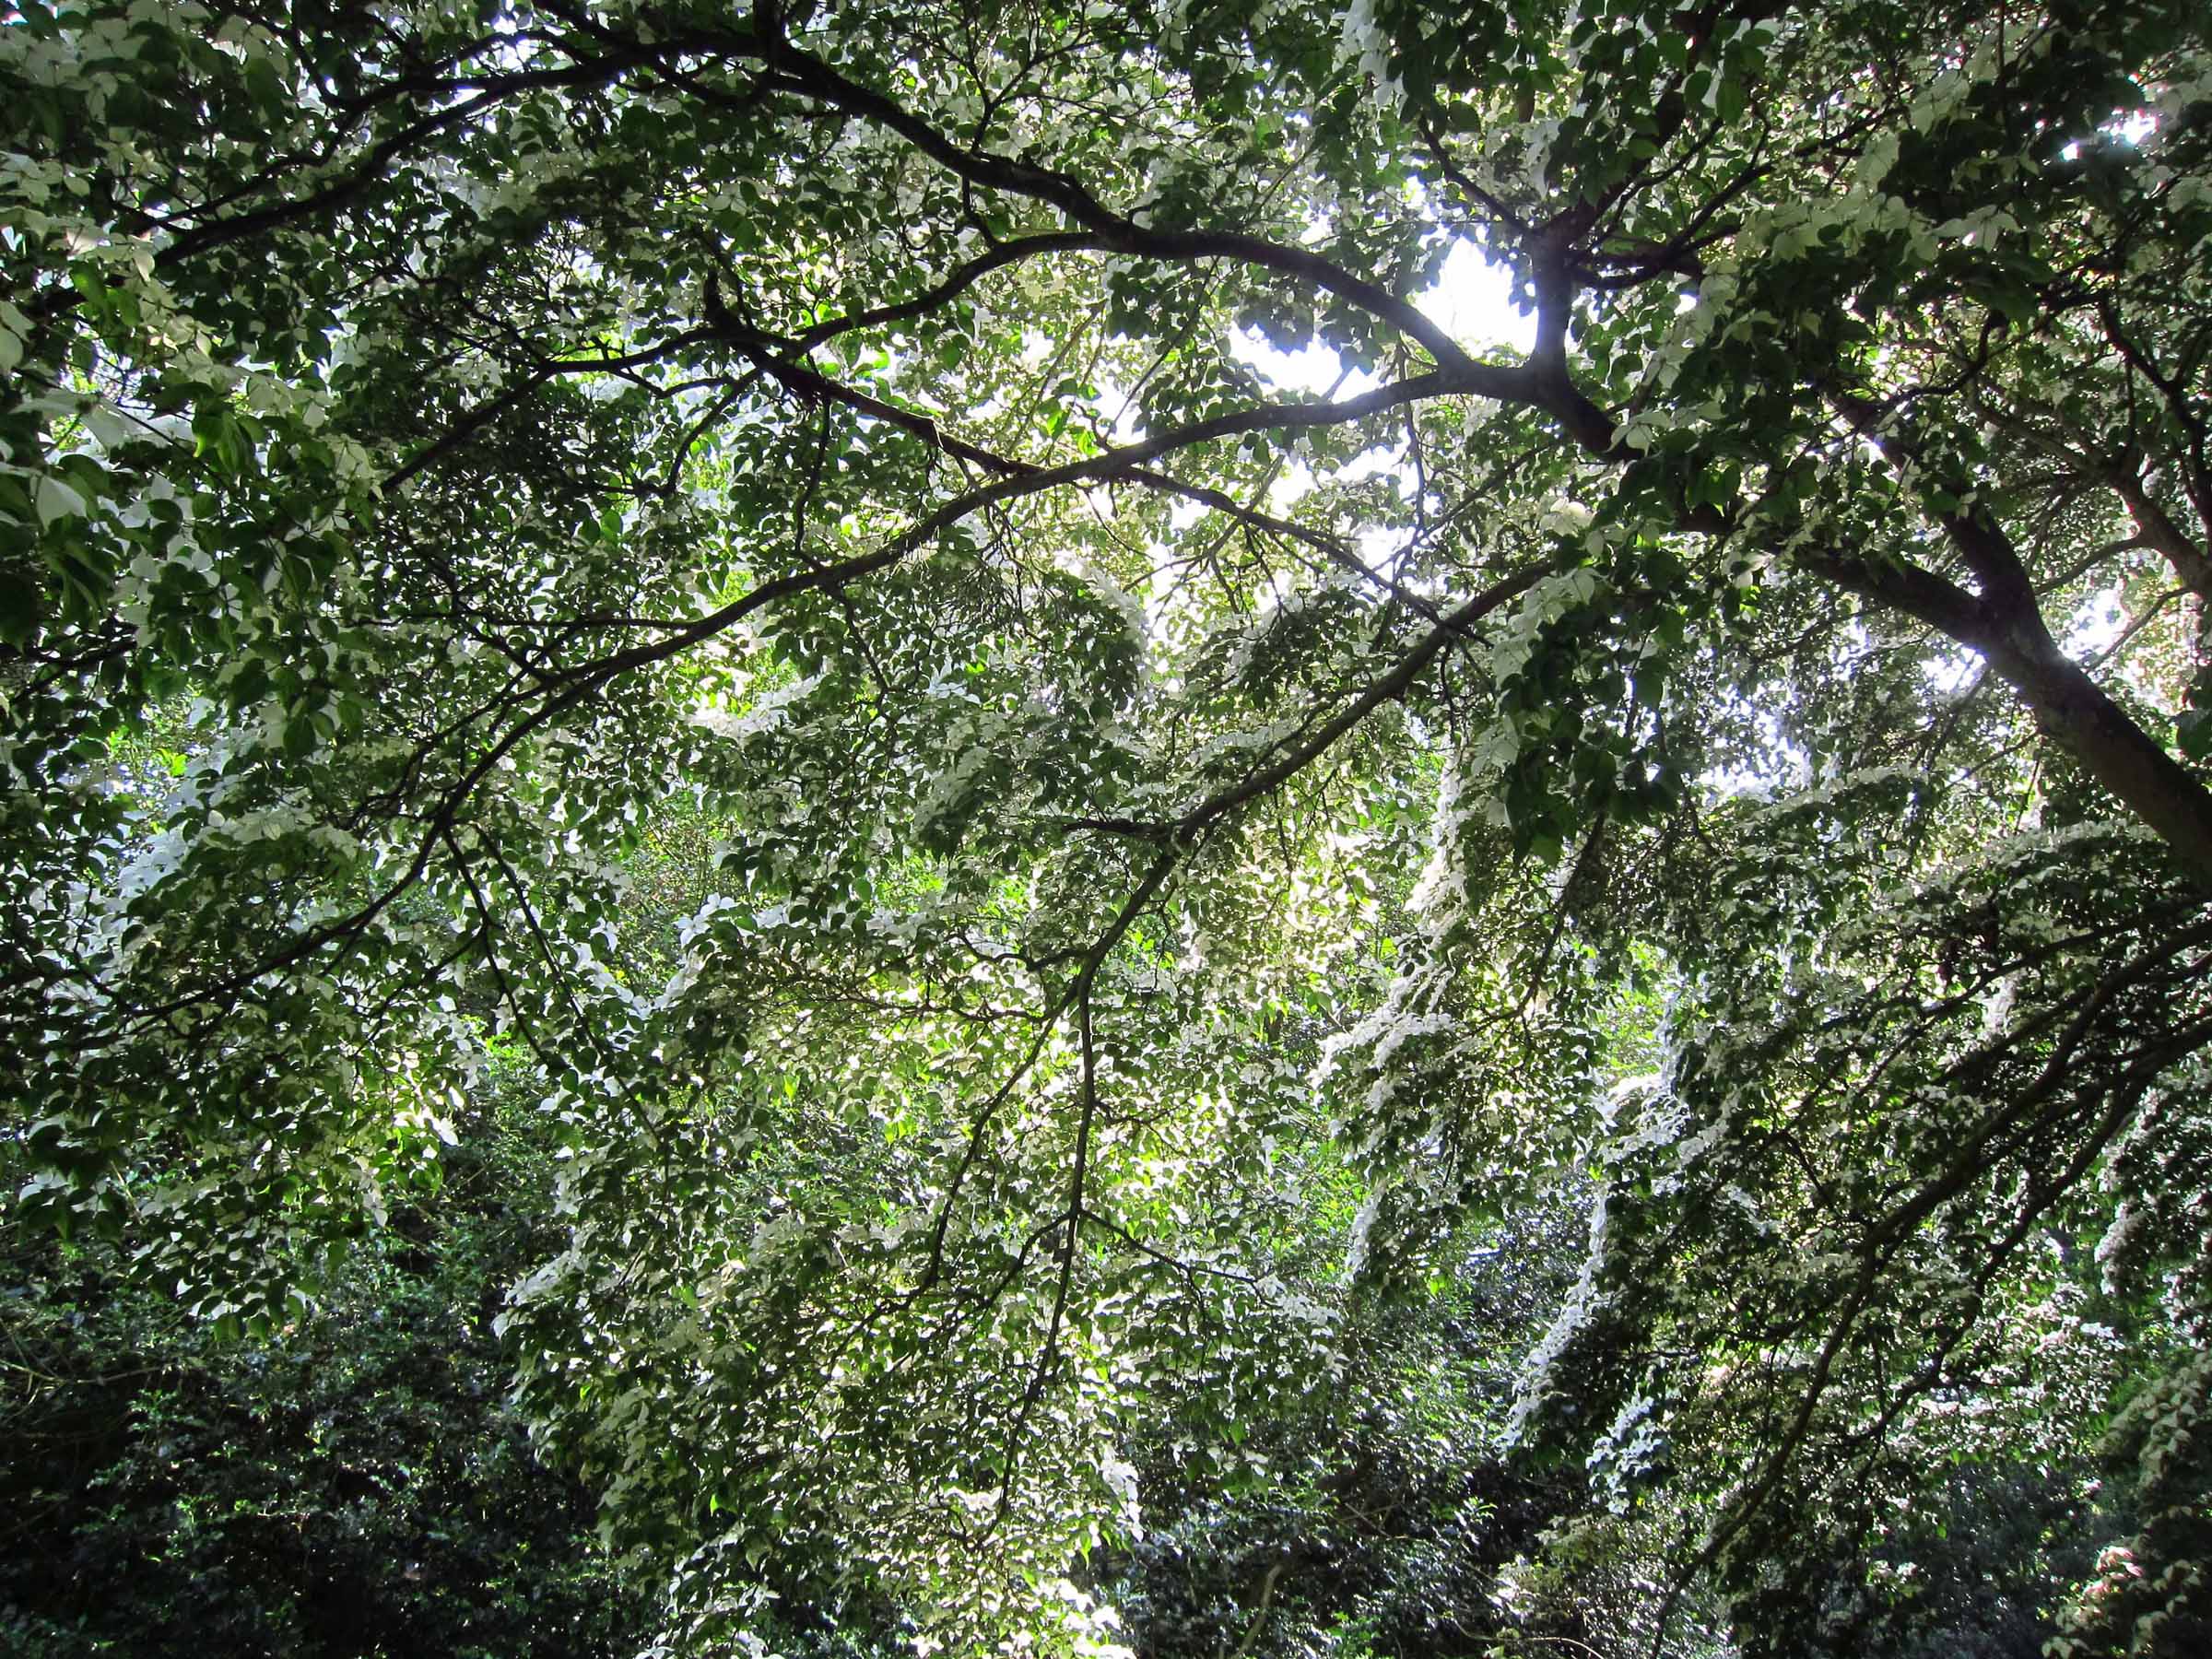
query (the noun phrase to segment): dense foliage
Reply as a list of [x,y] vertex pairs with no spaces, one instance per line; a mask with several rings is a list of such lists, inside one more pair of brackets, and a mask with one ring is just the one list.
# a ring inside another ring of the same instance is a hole
[[[2212,1618],[2204,1347],[2212,1322],[2212,22],[2189,0],[1767,3],[922,0],[422,0],[253,6],[88,0],[0,12],[0,857],[12,1227],[99,1253],[26,1270],[40,1300],[94,1259],[126,1330],[155,1293],[317,1389],[287,1341],[344,1348],[351,1312],[513,1268],[495,1327],[471,1326],[545,1457],[588,1483],[632,1584],[666,1585],[671,1649],[880,1639],[948,1649],[1448,1652],[1561,1644],[1738,1650],[2192,1652]],[[548,1235],[368,1293],[380,1215],[488,1134],[509,1088],[560,1156]],[[1431,296],[1485,259],[1508,273],[1525,343],[1478,339]],[[2002,1516],[1976,1562],[1939,1519]],[[1179,1535],[1211,1552],[1171,1591]]]
[[596,1556],[590,1495],[535,1463],[523,1424],[504,1408],[508,1370],[488,1328],[504,1286],[543,1248],[551,1161],[527,1136],[528,1117],[513,1103],[470,1124],[471,1145],[448,1150],[440,1182],[400,1198],[384,1231],[350,1256],[316,1309],[253,1343],[219,1340],[159,1290],[134,1283],[101,1242],[63,1247],[51,1233],[10,1224],[0,1277],[0,1422],[9,1547],[0,1564],[0,1649],[33,1659],[109,1654],[188,1659],[208,1653],[318,1659],[372,1653],[433,1653],[491,1659],[628,1659],[651,1630],[652,1597]]

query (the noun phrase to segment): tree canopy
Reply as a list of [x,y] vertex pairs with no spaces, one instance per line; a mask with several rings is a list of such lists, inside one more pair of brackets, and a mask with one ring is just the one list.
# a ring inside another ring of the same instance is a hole
[[[1111,1645],[1112,1600],[1078,1563],[1136,1540],[1162,1483],[1269,1482],[1265,1432],[1358,1371],[1382,1311],[1436,1294],[1565,1204],[1589,1216],[1580,1276],[1525,1361],[1500,1443],[1576,1481],[1582,1526],[1631,1525],[1665,1583],[1653,1643],[1709,1594],[1744,1652],[1791,1652],[1912,1588],[1878,1557],[1947,1470],[2051,1466],[2102,1436],[2141,1472],[2138,1521],[2063,1615],[2067,1652],[2188,1651],[2207,1627],[2212,994],[2212,23],[2200,5],[1133,0],[22,3],[0,10],[0,858],[7,896],[0,1053],[21,1215],[123,1244],[147,1277],[225,1329],[297,1320],[392,1195],[431,1181],[490,1070],[520,1067],[561,1151],[561,1239],[511,1290],[502,1320],[538,1439],[596,1486],[606,1537],[670,1582],[672,1641],[730,1641],[775,1598],[878,1597],[943,1647]],[[1442,274],[1502,270],[1524,332],[1485,339],[1437,300]],[[1457,1627],[1502,1642],[1519,1616],[1504,1592]]]

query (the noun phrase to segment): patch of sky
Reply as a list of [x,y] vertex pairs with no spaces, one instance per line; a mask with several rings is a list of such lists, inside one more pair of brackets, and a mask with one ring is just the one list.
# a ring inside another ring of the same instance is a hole
[[2078,661],[2093,661],[2112,650],[2131,622],[2119,586],[2108,587],[2084,600],[2075,610],[2061,639],[2062,649]]
[[[2157,116],[2147,111],[2138,110],[2130,112],[2101,126],[2099,131],[2105,135],[2116,138],[2131,146],[2138,147],[2158,129],[2159,124]],[[2061,153],[2066,160],[2077,159],[2081,149],[2080,140],[2066,144]]]
[[[1411,298],[1413,304],[1472,353],[1501,347],[1524,354],[1534,347],[1535,318],[1512,303],[1510,275],[1504,266],[1487,260],[1474,244],[1460,241],[1448,253],[1434,285]],[[1356,369],[1348,373],[1335,350],[1315,341],[1294,352],[1276,348],[1254,331],[1241,331],[1231,345],[1236,356],[1280,390],[1318,394],[1356,395],[1377,385],[1375,378]]]
[[[1525,354],[1534,345],[1535,319],[1513,305],[1509,271],[1486,258],[1474,244],[1461,241],[1450,250],[1432,286],[1413,297],[1413,304],[1472,353],[1500,348]],[[1335,350],[1315,340],[1296,350],[1280,350],[1255,331],[1242,330],[1230,340],[1232,353],[1277,391],[1335,399],[1358,396],[1381,383],[1373,374],[1345,365]],[[1403,446],[1371,450],[1335,473],[1333,481],[1348,484],[1381,476],[1396,477],[1408,495],[1415,485]],[[1270,510],[1285,512],[1319,482],[1306,463],[1293,459],[1269,484]],[[1201,518],[1205,509],[1184,502],[1175,509],[1171,522],[1180,530]]]

